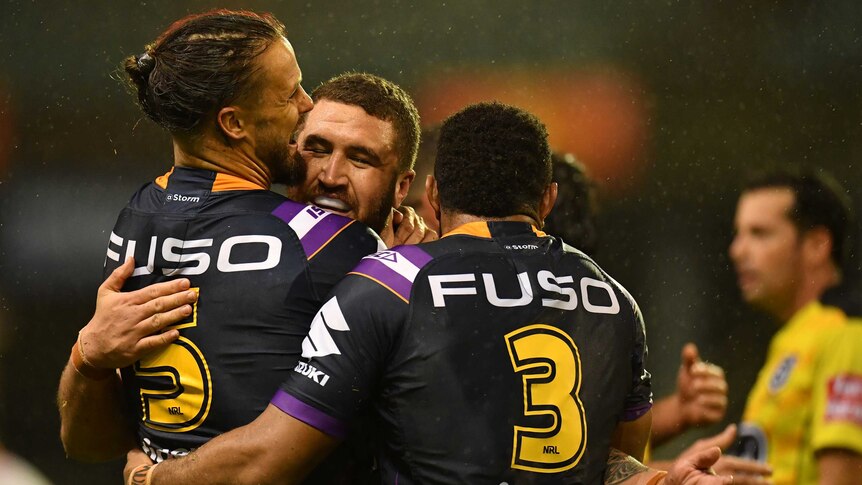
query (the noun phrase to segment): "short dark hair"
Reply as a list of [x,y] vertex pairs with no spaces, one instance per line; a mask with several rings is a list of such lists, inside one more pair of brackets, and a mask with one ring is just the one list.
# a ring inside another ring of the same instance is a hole
[[486,102],[468,106],[444,121],[440,131],[435,169],[440,203],[444,209],[484,217],[503,217],[520,214],[538,217],[536,210],[546,188],[551,181],[551,155],[545,127],[535,116],[519,108],[495,102]]
[[552,153],[553,179],[559,186],[558,195],[553,209],[545,221],[545,231],[555,236],[559,236],[567,243],[592,256],[597,248],[598,236],[595,219],[596,213],[595,185],[588,175],[585,166],[571,154],[556,153]]
[[743,193],[767,188],[787,188],[794,194],[794,202],[787,215],[801,233],[819,227],[827,228],[832,237],[832,250],[831,257],[834,263],[841,267],[847,258],[853,236],[854,219],[850,200],[845,189],[832,177],[823,171],[806,168],[782,168],[768,170],[752,176],[744,186]]
[[420,133],[419,114],[411,97],[404,90],[394,83],[374,74],[354,72],[341,74],[322,83],[312,92],[311,97],[313,101],[327,100],[360,107],[368,114],[384,121],[392,123],[395,131],[395,147],[399,157],[400,168],[404,171],[412,169],[417,155]]
[[285,37],[285,26],[270,14],[221,9],[188,16],[175,22],[152,43],[147,45],[144,53],[126,58],[123,63],[128,83],[135,94],[142,110],[149,118],[172,133],[191,133],[200,125],[202,120],[241,96],[250,86],[252,76],[256,71],[253,61],[275,41]]

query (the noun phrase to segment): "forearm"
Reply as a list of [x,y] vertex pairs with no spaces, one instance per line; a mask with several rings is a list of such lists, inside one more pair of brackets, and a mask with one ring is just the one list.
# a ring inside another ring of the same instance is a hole
[[615,449],[611,449],[604,480],[604,485],[654,485],[662,482],[666,472],[655,470],[649,468],[630,456]]
[[655,402],[652,408],[652,425],[650,435],[652,447],[657,447],[682,433],[688,429],[688,425],[684,421],[678,395],[674,393]]
[[101,380],[97,380],[83,376],[75,369],[70,360],[63,371],[58,392],[58,404],[61,420],[61,439],[68,457],[84,461],[104,461],[119,458],[135,445],[135,433],[123,402],[120,377],[115,374]]
[[167,460],[157,466],[151,476],[151,485],[174,484],[190,485],[199,484],[266,484],[270,483],[287,484],[298,483],[338,444],[337,440],[289,416],[271,404],[256,420],[249,424],[219,436],[185,457]]
[[850,485],[858,482],[859,477],[862,476],[862,455],[849,450],[841,449],[828,449],[817,452],[817,458],[819,477],[818,483],[821,485]]

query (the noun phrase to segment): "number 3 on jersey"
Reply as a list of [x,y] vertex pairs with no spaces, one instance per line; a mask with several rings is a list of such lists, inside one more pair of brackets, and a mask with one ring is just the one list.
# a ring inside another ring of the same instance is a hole
[[[196,345],[186,337],[181,336],[163,351],[148,356],[136,363],[134,367],[135,373],[140,385],[140,393],[144,422],[147,427],[165,432],[185,432],[196,428],[203,422],[209,412],[212,393],[210,372],[205,358]],[[191,321],[180,322],[167,328],[183,329],[197,326],[198,303],[194,303]],[[191,288],[198,293],[200,288]]]
[[586,441],[586,424],[583,405],[578,397],[581,380],[581,364],[577,347],[569,335],[557,328],[541,324],[535,324],[513,331],[505,336],[514,371],[522,375],[524,390],[524,413],[525,417],[544,416],[551,424],[545,427],[514,426],[512,468],[542,473],[553,473],[567,470],[578,464],[584,452]]

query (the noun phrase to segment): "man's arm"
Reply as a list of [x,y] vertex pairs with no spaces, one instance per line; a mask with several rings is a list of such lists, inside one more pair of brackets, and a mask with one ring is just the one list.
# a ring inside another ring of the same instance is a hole
[[150,465],[144,453],[136,455],[143,465],[133,468],[127,465],[127,473],[131,470],[131,476],[126,478],[129,484],[181,484],[185,485],[206,484],[297,484],[327,455],[336,447],[340,440],[324,433],[287,414],[273,405],[269,405],[265,411],[253,422],[217,437],[185,457],[164,461],[156,466]]
[[820,485],[851,485],[859,482],[860,477],[862,477],[862,456],[852,451],[841,449],[826,449],[819,451],[816,455]]
[[676,461],[669,472],[653,470],[631,457],[613,448],[608,459],[604,481],[604,485],[729,485],[734,483],[734,478],[727,476],[717,476],[710,471],[710,466],[716,462],[721,455],[720,449],[714,447],[682,456]]
[[[734,485],[755,485],[764,483],[773,472],[767,464],[748,459],[723,454],[712,466],[712,470],[721,475],[734,477]],[[737,429],[735,425],[729,425],[719,434],[711,437],[698,440],[679,455],[686,456],[709,448],[718,447],[723,450],[731,446],[736,438]],[[660,470],[670,470],[676,462],[671,461],[650,461],[649,467]]]
[[650,411],[632,421],[623,421],[618,424],[611,442],[611,446],[630,456],[639,461],[643,461],[645,450],[649,435],[652,417],[652,412]]
[[104,461],[120,457],[134,445],[135,434],[122,399],[120,378],[115,369],[130,365],[144,355],[168,345],[179,336],[176,330],[159,333],[164,327],[189,316],[196,295],[189,289],[189,280],[183,279],[162,283],[129,293],[119,292],[125,281],[132,273],[135,263],[130,259],[112,273],[99,288],[95,314],[88,324],[82,329],[61,377],[57,399],[61,420],[61,440],[69,457],[85,461]]
[[723,370],[718,366],[701,361],[697,348],[693,343],[687,343],[682,351],[680,368],[678,372],[676,391],[671,395],[657,401],[653,407],[653,418],[651,434],[651,442],[653,446],[658,446],[686,431],[689,427],[713,424],[723,419],[727,408],[727,393],[728,389]]

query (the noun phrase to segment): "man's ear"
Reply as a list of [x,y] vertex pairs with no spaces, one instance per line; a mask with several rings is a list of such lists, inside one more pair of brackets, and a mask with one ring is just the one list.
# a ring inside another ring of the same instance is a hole
[[396,188],[392,207],[396,209],[400,207],[404,199],[408,193],[412,182],[415,177],[415,171],[410,170],[399,173],[396,183]]
[[225,106],[219,110],[216,121],[219,128],[230,140],[239,140],[247,136],[245,129],[245,124],[242,117],[243,113],[240,107],[233,106]]
[[831,256],[833,245],[833,239],[832,235],[826,227],[818,226],[806,231],[803,236],[803,256],[808,263],[815,265],[827,263],[831,260]]
[[441,215],[439,197],[436,180],[434,176],[430,174],[426,176],[425,187],[427,200],[437,219],[439,222]]
[[540,203],[539,212],[540,220],[543,224],[545,218],[549,215],[555,204],[558,194],[558,183],[553,182],[547,186],[544,192]]

